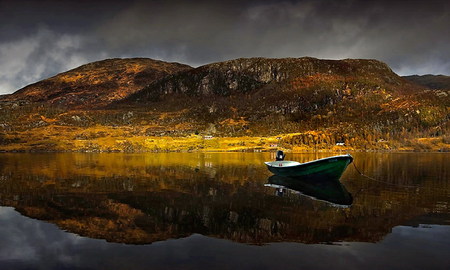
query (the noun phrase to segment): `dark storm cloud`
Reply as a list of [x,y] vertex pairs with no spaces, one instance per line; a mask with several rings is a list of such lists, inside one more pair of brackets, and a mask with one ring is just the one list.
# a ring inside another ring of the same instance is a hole
[[445,1],[367,1],[345,0],[341,1],[319,0],[289,1],[89,1],[0,1],[0,93],[11,92],[24,85],[88,62],[111,57],[126,57],[141,56],[196,65],[242,57],[262,56],[267,57],[294,57],[309,56],[334,59],[349,58],[375,58],[386,62],[399,74],[450,73],[450,4]]

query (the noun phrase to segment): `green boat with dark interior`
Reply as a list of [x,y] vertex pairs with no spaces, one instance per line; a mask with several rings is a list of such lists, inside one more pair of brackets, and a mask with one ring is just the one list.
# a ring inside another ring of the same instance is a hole
[[331,180],[338,181],[349,164],[353,161],[353,157],[349,154],[345,155],[341,155],[324,158],[302,163],[294,161],[284,161],[285,154],[281,151],[278,150],[275,161],[265,162],[269,170],[274,174],[279,176],[294,177],[298,179],[309,180],[321,180],[325,179],[329,181]]

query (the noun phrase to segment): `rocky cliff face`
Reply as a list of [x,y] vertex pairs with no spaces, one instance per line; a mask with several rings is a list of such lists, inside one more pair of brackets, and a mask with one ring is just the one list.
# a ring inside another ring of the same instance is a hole
[[21,89],[14,93],[3,98],[5,100],[15,101],[19,100],[31,102],[38,102],[72,108],[80,108],[84,109],[95,108],[106,105],[112,102],[126,97],[147,85],[165,76],[181,71],[191,69],[189,66],[176,63],[170,63],[144,58],[134,58],[132,59],[111,59],[90,63],[60,74],[45,80],[32,84]]
[[176,74],[168,76],[147,86],[140,91],[132,95],[128,100],[137,102],[156,101],[164,96],[172,94],[185,94],[191,96],[209,96],[213,95],[228,96],[236,94],[249,93],[265,86],[277,84],[283,88],[290,87],[285,83],[320,74],[328,76],[321,79],[336,79],[336,75],[344,80],[351,81],[355,78],[367,80],[382,86],[389,85],[395,87],[405,83],[403,79],[398,76],[384,63],[374,60],[349,59],[343,60],[325,60],[306,57],[302,58],[293,58],[275,59],[259,58],[239,59],[210,64]]
[[[239,129],[241,133],[260,129],[259,134],[272,130],[278,133],[297,130],[341,126],[341,123],[357,123],[362,126],[370,123],[380,130],[390,126],[417,125],[428,120],[419,113],[423,110],[432,111],[422,106],[428,101],[434,103],[432,94],[424,95],[424,88],[407,81],[396,74],[385,64],[376,60],[353,59],[337,60],[324,60],[305,57],[301,58],[269,59],[261,58],[239,59],[207,65],[168,76],[147,86],[129,97],[119,102],[118,107],[124,106],[138,108],[152,108],[156,110],[183,112],[180,118],[185,122],[194,122],[201,125],[213,124],[231,135]],[[441,107],[433,117],[432,126],[440,122],[435,120],[446,116]]]

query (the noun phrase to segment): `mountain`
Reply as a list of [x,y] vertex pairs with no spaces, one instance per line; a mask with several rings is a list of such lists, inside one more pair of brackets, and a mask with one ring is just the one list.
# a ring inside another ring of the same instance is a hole
[[414,83],[427,87],[431,89],[438,89],[449,90],[450,88],[450,76],[440,75],[434,75],[429,74],[425,75],[418,75],[404,76],[402,77]]
[[404,127],[411,128],[419,122],[428,121],[418,116],[423,107],[434,103],[434,96],[424,92],[425,88],[412,83],[395,74],[386,64],[376,60],[355,59],[335,60],[325,60],[306,57],[278,59],[257,58],[239,59],[206,65],[168,76],[152,83],[126,98],[115,103],[120,108],[151,108],[157,111],[181,112],[174,121],[194,123],[205,126],[214,125],[214,129],[229,135],[250,133],[263,134],[271,134],[320,129],[331,127],[335,128],[343,124],[374,128],[378,130]]
[[296,91],[326,83],[338,87],[346,86],[353,83],[379,86],[384,87],[389,86],[396,89],[405,88],[418,88],[395,74],[386,64],[375,60],[354,59],[336,60],[324,60],[307,57],[299,58],[270,59],[266,58],[245,58],[210,64],[169,76],[154,82],[127,98],[126,100],[139,102],[156,101],[172,94],[184,94],[188,96],[230,96],[242,94],[251,94],[275,86],[280,86],[284,89],[276,91]]
[[[0,104],[0,150],[11,151],[48,151],[150,151],[213,150],[243,150],[268,149],[279,144],[288,149],[328,149],[343,141],[350,149],[448,149],[450,122],[450,91],[429,89],[398,76],[386,64],[376,60],[362,59],[326,60],[304,57],[279,59],[259,58],[244,58],[210,64],[194,68],[185,65],[145,59],[112,59],[89,64],[26,87],[7,97]],[[202,136],[234,139],[203,140]]]
[[144,58],[133,58],[131,59],[111,59],[90,63],[27,86],[10,95],[3,97],[6,100],[24,100],[30,102],[38,102],[72,108],[94,109],[108,104],[113,101],[124,98],[150,83],[170,74],[185,70],[192,69],[189,66],[177,63],[171,63]]

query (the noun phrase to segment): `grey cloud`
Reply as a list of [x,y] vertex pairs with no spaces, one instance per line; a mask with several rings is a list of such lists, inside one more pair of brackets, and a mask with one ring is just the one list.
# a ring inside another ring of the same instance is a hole
[[[20,87],[84,63],[111,57],[147,57],[170,61],[177,61],[196,66],[207,63],[243,57],[297,57],[308,56],[331,59],[354,58],[374,58],[385,62],[401,75],[417,73],[450,74],[450,27],[450,1],[360,1],[354,0],[332,1],[323,0],[283,1],[139,1],[129,2],[119,1],[107,2],[100,0],[79,6],[74,2],[65,0],[55,7],[56,1],[45,1],[22,8],[27,16],[15,19],[8,13],[0,11],[0,29],[5,36],[0,37],[0,93],[12,92]],[[54,45],[68,40],[65,47]],[[21,54],[14,48],[23,47]],[[4,3],[0,2],[0,7],[10,7]],[[36,14],[30,11],[37,8]]]
[[10,92],[24,85],[23,84],[35,82],[52,74],[70,69],[80,65],[86,62],[85,54],[80,50],[83,46],[83,37],[76,35],[60,34],[43,27],[38,30],[35,34],[13,41],[7,42],[0,44],[0,56],[1,60],[0,73],[0,94]]
[[311,56],[336,59],[345,58],[375,58],[386,62],[399,71],[427,71],[433,73],[450,73],[447,63],[450,55],[446,47],[450,40],[448,33],[450,5],[442,1],[421,2],[411,1],[315,1],[252,1],[237,5],[224,3],[173,1],[168,4],[159,2],[151,4],[139,2],[132,6],[98,28],[98,35],[102,36],[108,47],[113,48],[124,55],[133,54],[133,49],[172,60],[184,61],[194,65],[240,57],[262,56],[273,57],[288,57]]

